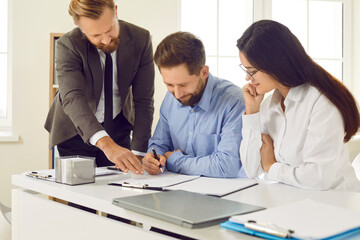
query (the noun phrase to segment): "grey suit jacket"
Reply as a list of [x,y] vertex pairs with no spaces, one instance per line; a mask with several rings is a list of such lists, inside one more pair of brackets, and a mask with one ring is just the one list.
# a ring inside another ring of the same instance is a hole
[[[96,48],[87,39],[78,27],[60,37],[57,43],[56,69],[59,82],[59,89],[50,108],[45,124],[45,128],[50,134],[50,148],[79,134],[85,143],[89,143],[89,138],[99,131],[104,129],[95,116],[103,85],[103,72],[101,68],[100,58]],[[117,52],[117,72],[118,76],[117,83],[119,88],[123,113],[126,118],[133,126],[133,132],[131,146],[133,150],[146,152],[148,143],[151,133],[151,127],[153,118],[154,70],[152,46],[149,32],[146,30],[132,24],[119,20],[120,26],[120,41]]]

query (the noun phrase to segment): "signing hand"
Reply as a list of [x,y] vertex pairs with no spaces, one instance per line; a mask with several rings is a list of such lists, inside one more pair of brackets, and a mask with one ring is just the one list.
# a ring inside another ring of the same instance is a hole
[[270,166],[271,168],[272,164],[276,163],[274,152],[273,142],[270,136],[266,134],[262,134],[262,146],[260,150],[261,156],[261,165],[263,169],[267,172],[269,172]]
[[96,146],[102,150],[108,159],[112,162],[124,172],[128,172],[128,170],[136,174],[144,174],[144,171],[140,161],[130,150],[122,147],[117,144],[108,136],[101,138],[96,144]]
[[167,160],[164,156],[160,155],[158,155],[158,156],[160,160],[155,159],[153,153],[147,153],[144,157],[142,161],[145,171],[152,175],[158,174],[162,173],[162,172],[160,168],[165,166],[166,160]]
[[242,88],[246,107],[245,114],[251,114],[259,112],[260,106],[261,103],[264,97],[264,95],[262,94],[258,94],[256,91],[256,89],[251,83],[247,84]]

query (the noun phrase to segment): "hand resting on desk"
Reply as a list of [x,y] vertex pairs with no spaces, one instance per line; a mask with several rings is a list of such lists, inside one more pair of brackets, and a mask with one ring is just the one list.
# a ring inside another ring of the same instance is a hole
[[96,146],[102,150],[108,159],[121,169],[122,171],[126,173],[127,173],[129,169],[130,171],[136,174],[144,174],[144,171],[141,164],[140,159],[136,156],[129,150],[120,146],[113,141],[109,136],[106,136],[102,138],[96,143]]

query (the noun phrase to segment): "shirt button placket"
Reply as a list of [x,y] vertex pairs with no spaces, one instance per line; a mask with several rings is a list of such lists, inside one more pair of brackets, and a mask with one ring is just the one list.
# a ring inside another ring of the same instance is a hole
[[195,116],[194,112],[195,113],[194,109],[190,109],[189,118],[189,130],[188,147],[187,152],[191,153],[192,152],[193,152],[192,144],[193,140],[193,136],[195,125]]

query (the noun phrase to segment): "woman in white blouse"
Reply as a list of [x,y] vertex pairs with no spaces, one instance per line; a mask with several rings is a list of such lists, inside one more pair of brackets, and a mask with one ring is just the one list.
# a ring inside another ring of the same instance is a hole
[[[243,87],[246,110],[243,116],[243,138],[240,148],[240,152],[243,169],[249,178],[254,178],[265,172],[266,178],[301,188],[321,190],[331,189],[355,191],[360,191],[360,184],[350,163],[346,143],[358,130],[360,125],[358,108],[353,97],[346,87],[338,80],[312,60],[307,54],[299,41],[288,28],[281,24],[270,20],[262,20],[252,24],[244,33],[237,43],[242,68],[246,73],[246,80],[251,82]],[[275,91],[263,101],[264,94],[273,90]]]

